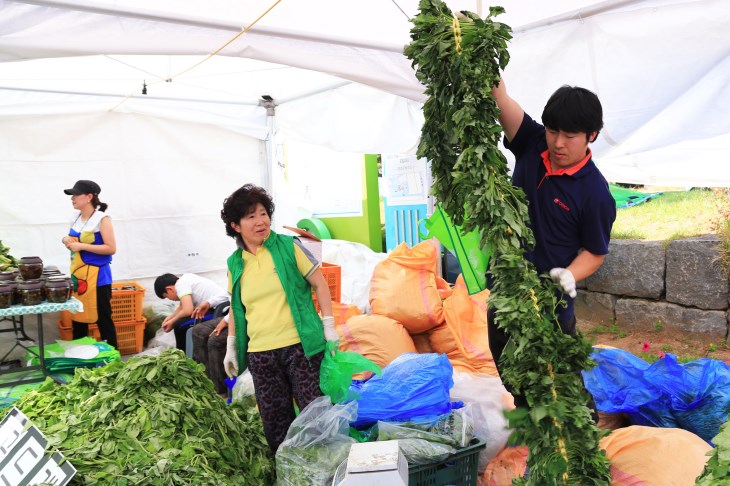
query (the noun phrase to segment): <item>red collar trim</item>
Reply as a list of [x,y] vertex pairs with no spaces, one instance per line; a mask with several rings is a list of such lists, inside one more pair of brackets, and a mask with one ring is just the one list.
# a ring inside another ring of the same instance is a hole
[[549,159],[549,150],[545,150],[541,155],[543,162],[547,172],[546,176],[573,175],[585,166],[592,156],[592,153],[589,147],[586,157],[579,162],[575,165],[567,169],[559,169],[553,172],[551,163]]

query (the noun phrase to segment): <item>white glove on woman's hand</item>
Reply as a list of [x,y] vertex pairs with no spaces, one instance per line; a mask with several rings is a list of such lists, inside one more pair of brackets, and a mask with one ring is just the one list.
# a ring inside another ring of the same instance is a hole
[[223,361],[224,369],[227,375],[231,378],[238,376],[238,359],[236,345],[236,337],[228,335],[227,338],[227,347],[225,356]]
[[571,298],[575,298],[577,295],[575,278],[570,270],[563,268],[552,268],[549,273],[551,279],[561,287],[564,293],[568,294]]
[[323,316],[322,319],[324,334],[326,341],[339,341],[339,335],[335,329],[334,320],[334,316]]

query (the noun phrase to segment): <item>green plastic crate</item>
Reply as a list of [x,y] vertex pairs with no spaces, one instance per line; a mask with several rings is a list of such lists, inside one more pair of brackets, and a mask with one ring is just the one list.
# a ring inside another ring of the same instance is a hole
[[458,451],[444,460],[436,463],[409,467],[409,486],[476,486],[478,477],[478,453],[487,446],[485,441],[479,438],[474,438],[468,446]]

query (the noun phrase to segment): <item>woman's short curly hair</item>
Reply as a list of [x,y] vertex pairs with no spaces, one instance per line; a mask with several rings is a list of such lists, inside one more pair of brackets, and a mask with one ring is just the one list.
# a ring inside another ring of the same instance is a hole
[[246,184],[234,192],[223,201],[223,208],[221,211],[221,218],[225,225],[227,235],[233,238],[237,238],[241,236],[231,226],[231,222],[239,224],[241,219],[255,209],[258,203],[262,204],[271,218],[275,208],[274,202],[264,188],[251,184]]

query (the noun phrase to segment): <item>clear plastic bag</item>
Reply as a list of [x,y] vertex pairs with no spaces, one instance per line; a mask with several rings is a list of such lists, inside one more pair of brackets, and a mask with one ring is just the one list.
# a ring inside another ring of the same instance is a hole
[[231,398],[233,402],[244,402],[249,397],[255,396],[255,391],[252,377],[250,371],[247,369],[236,378],[231,394]]
[[425,439],[416,438],[398,439],[399,446],[409,465],[421,465],[439,462],[444,460],[456,452],[456,449],[446,444],[433,442]]
[[457,448],[462,448],[467,446],[474,436],[473,432],[474,426],[471,411],[471,407],[468,405],[464,407],[439,416],[428,419],[421,418],[403,422],[393,422],[379,421],[377,425],[378,431],[378,440],[422,439],[430,442],[444,444]]
[[303,409],[300,414],[290,426],[284,441],[279,447],[276,454],[277,485],[282,486],[330,486],[338,466],[348,457],[351,446],[357,441],[349,436],[349,424],[357,415],[357,402],[333,405],[328,397],[324,396],[316,399]]

